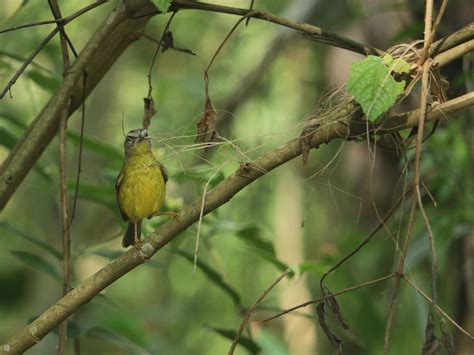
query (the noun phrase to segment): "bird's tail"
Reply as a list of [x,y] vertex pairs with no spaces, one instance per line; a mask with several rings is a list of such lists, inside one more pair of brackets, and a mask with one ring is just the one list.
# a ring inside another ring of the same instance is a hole
[[137,236],[137,239],[140,239],[142,222],[141,220],[140,220],[135,223],[129,222],[127,229],[123,237],[122,242],[122,246],[125,248],[131,245],[135,245],[135,232]]

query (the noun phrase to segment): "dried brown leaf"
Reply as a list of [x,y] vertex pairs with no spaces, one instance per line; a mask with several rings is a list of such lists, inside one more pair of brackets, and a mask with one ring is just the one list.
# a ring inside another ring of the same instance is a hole
[[445,326],[446,321],[442,318],[440,326],[441,332],[441,341],[442,347],[446,350],[447,354],[452,355],[456,353],[455,349],[454,342],[452,335],[448,332],[446,331]]
[[422,355],[432,355],[439,354],[440,346],[440,344],[435,334],[435,325],[433,321],[433,318],[432,313],[429,313],[426,327],[425,332],[425,338],[422,349]]
[[307,165],[309,154],[311,147],[311,142],[314,134],[318,128],[319,128],[320,124],[317,119],[313,117],[308,120],[306,125],[300,135],[299,142],[300,148],[302,152],[303,165]]
[[215,134],[215,128],[216,124],[217,112],[214,107],[210,98],[208,96],[206,99],[203,115],[201,119],[197,124],[197,133],[195,141],[197,143],[208,143],[214,138]]
[[[348,329],[350,327],[349,326],[346,322],[343,316],[339,305],[335,297],[333,296],[327,299],[328,306],[331,310],[337,317],[344,329]],[[333,294],[329,290],[327,293],[329,295]]]
[[143,124],[143,128],[148,129],[149,126],[151,122],[151,119],[156,112],[155,107],[154,101],[151,97],[149,98],[144,98],[144,109]]
[[336,354],[342,354],[342,340],[332,331],[328,325],[327,325],[325,316],[326,316],[325,306],[325,302],[323,301],[321,302],[320,302],[316,309],[318,317],[318,320],[321,327],[325,333],[328,339],[331,343],[336,349]]
[[172,33],[171,31],[167,31],[164,35],[163,37],[162,52],[164,52],[167,50],[171,48],[171,49],[185,53],[192,55],[198,55],[192,51],[192,50],[175,46],[174,42],[174,38]]

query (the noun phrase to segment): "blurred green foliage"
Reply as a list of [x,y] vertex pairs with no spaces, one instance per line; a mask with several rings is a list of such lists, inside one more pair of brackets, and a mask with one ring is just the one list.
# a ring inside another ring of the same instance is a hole
[[[288,305],[282,299],[288,299],[292,306],[319,297],[319,279],[327,269],[358,245],[378,221],[372,202],[385,212],[401,188],[402,161],[389,153],[377,152],[377,161],[382,167],[369,178],[369,156],[365,144],[334,142],[310,154],[310,163],[303,168],[299,159],[273,171],[237,195],[232,201],[202,219],[199,254],[194,271],[194,255],[197,226],[191,227],[148,262],[117,281],[74,315],[69,324],[70,352],[79,345],[83,354],[226,354],[245,312],[282,271],[290,267],[291,276],[276,287],[255,311],[256,320],[266,318]],[[328,48],[295,36],[286,42],[256,83],[255,95],[241,103],[221,125],[226,126],[226,140],[210,150],[194,144],[195,124],[200,118],[204,101],[203,69],[237,18],[227,15],[186,10],[179,13],[171,25],[176,45],[197,52],[197,57],[170,50],[160,54],[152,72],[153,95],[157,110],[150,127],[154,148],[170,173],[166,210],[178,210],[229,176],[241,163],[299,136],[304,118],[318,105],[317,99],[333,84],[327,62]],[[148,93],[147,74],[156,45],[143,37],[128,49],[93,92],[86,103],[82,169],[75,218],[71,226],[73,287],[123,252],[119,241],[124,229],[115,200],[114,181],[122,162],[123,132],[140,126],[143,112],[143,98]],[[14,196],[0,218],[0,319],[0,339],[7,339],[61,296],[60,261],[61,237],[59,215],[58,139],[54,140]],[[439,262],[440,303],[449,314],[456,313],[462,273],[452,265],[473,222],[472,149],[472,125],[459,113],[459,119],[439,128],[423,147],[422,172],[436,207],[426,193],[422,194],[436,240]],[[11,95],[0,102],[0,160],[4,159],[61,81],[63,66],[57,37],[46,46],[11,90]],[[343,340],[346,354],[379,354],[382,347],[387,311],[393,283],[388,281],[337,297],[350,330],[344,332],[330,316],[329,325]],[[248,26],[241,26],[224,48],[210,72],[210,94],[220,116],[223,103],[238,91],[240,81],[264,57],[266,49],[278,34],[278,26],[253,19]],[[244,333],[236,354],[292,354],[298,341],[312,343],[305,354],[329,353],[333,350],[318,325],[313,306],[268,323],[252,325],[252,333]],[[391,273],[397,260],[394,243],[406,222],[399,213],[379,236],[328,278],[326,284],[333,292]],[[402,287],[389,354],[408,354],[420,352],[428,306],[412,289]],[[358,1],[317,2],[308,21],[335,31],[348,31],[371,19],[397,9],[397,5],[366,8]],[[0,80],[3,87],[52,27],[42,26],[0,34]],[[430,251],[423,222],[417,217],[407,261],[408,276],[424,290],[429,290]],[[52,18],[46,5],[37,1],[8,1],[0,15],[0,28]],[[110,1],[65,27],[74,44],[79,51],[117,1]],[[70,120],[67,141],[70,198],[75,194],[81,113],[77,111]],[[285,16],[292,1],[257,1],[254,7]],[[26,353],[46,354],[55,352],[57,333],[52,333]],[[386,41],[403,41],[420,32],[419,22],[413,21]],[[145,33],[158,39],[169,15],[153,17]],[[88,4],[86,0],[59,2],[64,16]],[[304,320],[311,332],[292,334],[287,328],[294,321]],[[167,220],[161,217],[145,222],[145,235]],[[457,91],[469,78],[468,73],[457,70]],[[249,1],[219,2],[231,6],[248,7]],[[306,290],[302,295],[292,291],[301,286]],[[290,185],[301,195],[288,193]],[[338,49],[338,57],[348,53]]]

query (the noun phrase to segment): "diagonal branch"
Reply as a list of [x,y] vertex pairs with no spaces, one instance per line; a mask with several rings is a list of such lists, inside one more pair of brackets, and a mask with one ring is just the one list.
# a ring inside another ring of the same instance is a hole
[[[138,250],[133,248],[114,260],[75,288],[48,309],[30,324],[13,337],[4,345],[0,347],[0,354],[15,353],[21,353],[33,346],[61,322],[118,279],[139,265],[145,262],[177,236],[198,220],[202,210],[204,216],[231,200],[237,193],[268,172],[293,159],[301,154],[299,139],[294,139],[286,144],[264,154],[252,161],[242,165],[236,172],[207,193],[204,206],[200,197],[191,203],[181,212],[179,220],[170,220],[159,227],[149,238],[145,239],[142,248]],[[365,136],[366,125],[362,124],[357,127],[352,127],[346,122],[356,118],[361,113],[356,113],[351,117],[346,117],[345,121],[336,121],[318,129],[314,134],[310,143],[310,147],[317,147],[334,139],[349,137],[356,135]],[[474,92],[436,106],[426,117],[426,121],[432,121],[438,119],[447,119],[449,114],[470,106],[474,104]],[[413,127],[418,124],[419,109],[405,114],[386,119],[383,128],[372,127],[373,131],[382,134]]]

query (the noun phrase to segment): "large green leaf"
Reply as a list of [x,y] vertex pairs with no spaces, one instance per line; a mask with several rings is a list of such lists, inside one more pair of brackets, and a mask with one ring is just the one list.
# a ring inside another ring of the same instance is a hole
[[61,277],[55,266],[51,264],[51,263],[41,256],[29,252],[14,250],[10,252],[24,263],[29,266],[37,270],[44,272],[48,274],[58,281],[61,281]]
[[384,63],[382,57],[372,56],[368,56],[366,59],[353,63],[350,70],[347,86],[348,92],[353,95],[355,99],[361,106],[369,121],[373,121],[389,110],[394,104],[397,98],[403,91],[405,87],[405,82],[397,82],[392,76],[389,69]]
[[[196,263],[196,267],[200,269],[209,279],[213,283],[227,294],[233,301],[237,308],[241,308],[241,300],[240,296],[236,290],[226,282],[223,279],[221,275],[210,266],[202,261],[198,259]],[[175,252],[194,265],[194,256],[184,251],[179,250]]]

